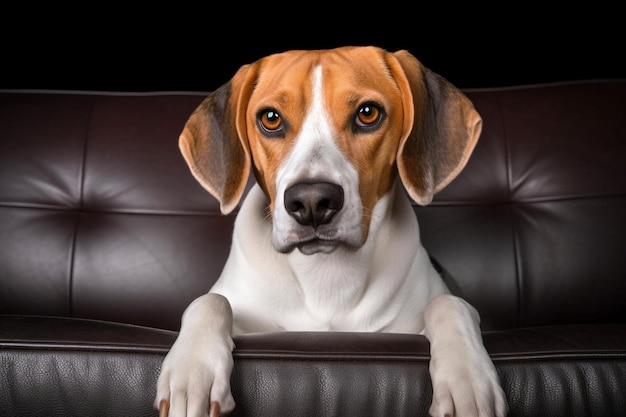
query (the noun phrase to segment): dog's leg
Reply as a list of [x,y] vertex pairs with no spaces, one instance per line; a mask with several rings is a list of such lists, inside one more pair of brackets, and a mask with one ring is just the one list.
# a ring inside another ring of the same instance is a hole
[[227,413],[233,410],[235,404],[231,393],[230,380],[233,365],[232,350],[234,346],[231,335],[232,327],[232,312],[229,302],[221,295],[209,293],[193,301],[183,315],[181,329],[178,337],[164,361],[157,384],[157,394],[154,405],[166,416],[169,408],[169,417],[186,417],[206,416],[210,408],[212,417],[218,415],[220,411]]
[[431,344],[430,372],[433,386],[433,400],[429,413],[434,417],[455,416],[504,417],[507,413],[507,405],[504,393],[500,385],[496,369],[483,345],[480,329],[480,319],[476,310],[463,299],[446,294],[437,297],[430,301],[425,310],[425,333]]

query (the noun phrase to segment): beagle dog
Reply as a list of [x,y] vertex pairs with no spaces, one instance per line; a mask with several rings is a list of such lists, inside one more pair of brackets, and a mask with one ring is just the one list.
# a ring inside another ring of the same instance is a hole
[[254,332],[297,331],[341,331],[423,333],[431,345],[430,371],[433,387],[432,416],[506,416],[508,406],[495,368],[482,343],[478,312],[464,300],[451,295],[421,244],[418,224],[409,197],[421,206],[431,202],[433,195],[450,183],[464,167],[480,135],[482,120],[467,97],[443,78],[428,70],[408,51],[390,52],[370,46],[309,51],[299,50],[271,55],[240,68],[229,82],[210,94],[189,117],[179,139],[180,149],[195,179],[219,201],[223,214],[233,211],[243,197],[251,169],[257,181],[245,197],[236,219],[231,250],[221,275],[209,292],[193,301],[184,312],[179,336],[164,360],[157,384],[155,407],[170,417],[228,414],[235,406],[230,387],[233,342],[232,335]]

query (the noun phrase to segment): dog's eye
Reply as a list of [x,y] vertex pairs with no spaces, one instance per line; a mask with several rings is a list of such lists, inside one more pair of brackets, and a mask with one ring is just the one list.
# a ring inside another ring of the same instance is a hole
[[262,129],[268,133],[277,133],[281,131],[283,127],[283,121],[281,116],[276,110],[272,109],[265,109],[260,112],[258,117],[258,121],[259,125]]
[[379,123],[383,116],[383,112],[381,108],[376,104],[372,103],[365,103],[359,107],[355,118],[355,122],[357,126],[362,127],[372,127]]

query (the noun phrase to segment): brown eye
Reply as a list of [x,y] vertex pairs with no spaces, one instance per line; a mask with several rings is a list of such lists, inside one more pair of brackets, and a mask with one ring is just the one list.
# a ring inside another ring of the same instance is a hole
[[356,125],[360,127],[371,127],[375,125],[382,119],[383,113],[381,109],[378,105],[371,103],[364,103],[358,110],[355,119]]
[[282,118],[279,113],[275,110],[271,109],[267,109],[262,111],[259,115],[258,119],[260,127],[269,133],[275,133],[281,130],[283,126],[283,122]]

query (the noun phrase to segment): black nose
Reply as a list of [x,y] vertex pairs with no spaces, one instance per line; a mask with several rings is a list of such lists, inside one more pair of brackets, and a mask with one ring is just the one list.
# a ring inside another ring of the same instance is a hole
[[343,190],[340,186],[330,183],[321,182],[319,183],[298,183],[288,188],[285,192],[285,199],[284,204],[287,211],[299,224],[303,225],[316,227],[323,224],[329,223],[337,212],[342,208],[344,200],[344,195]]

